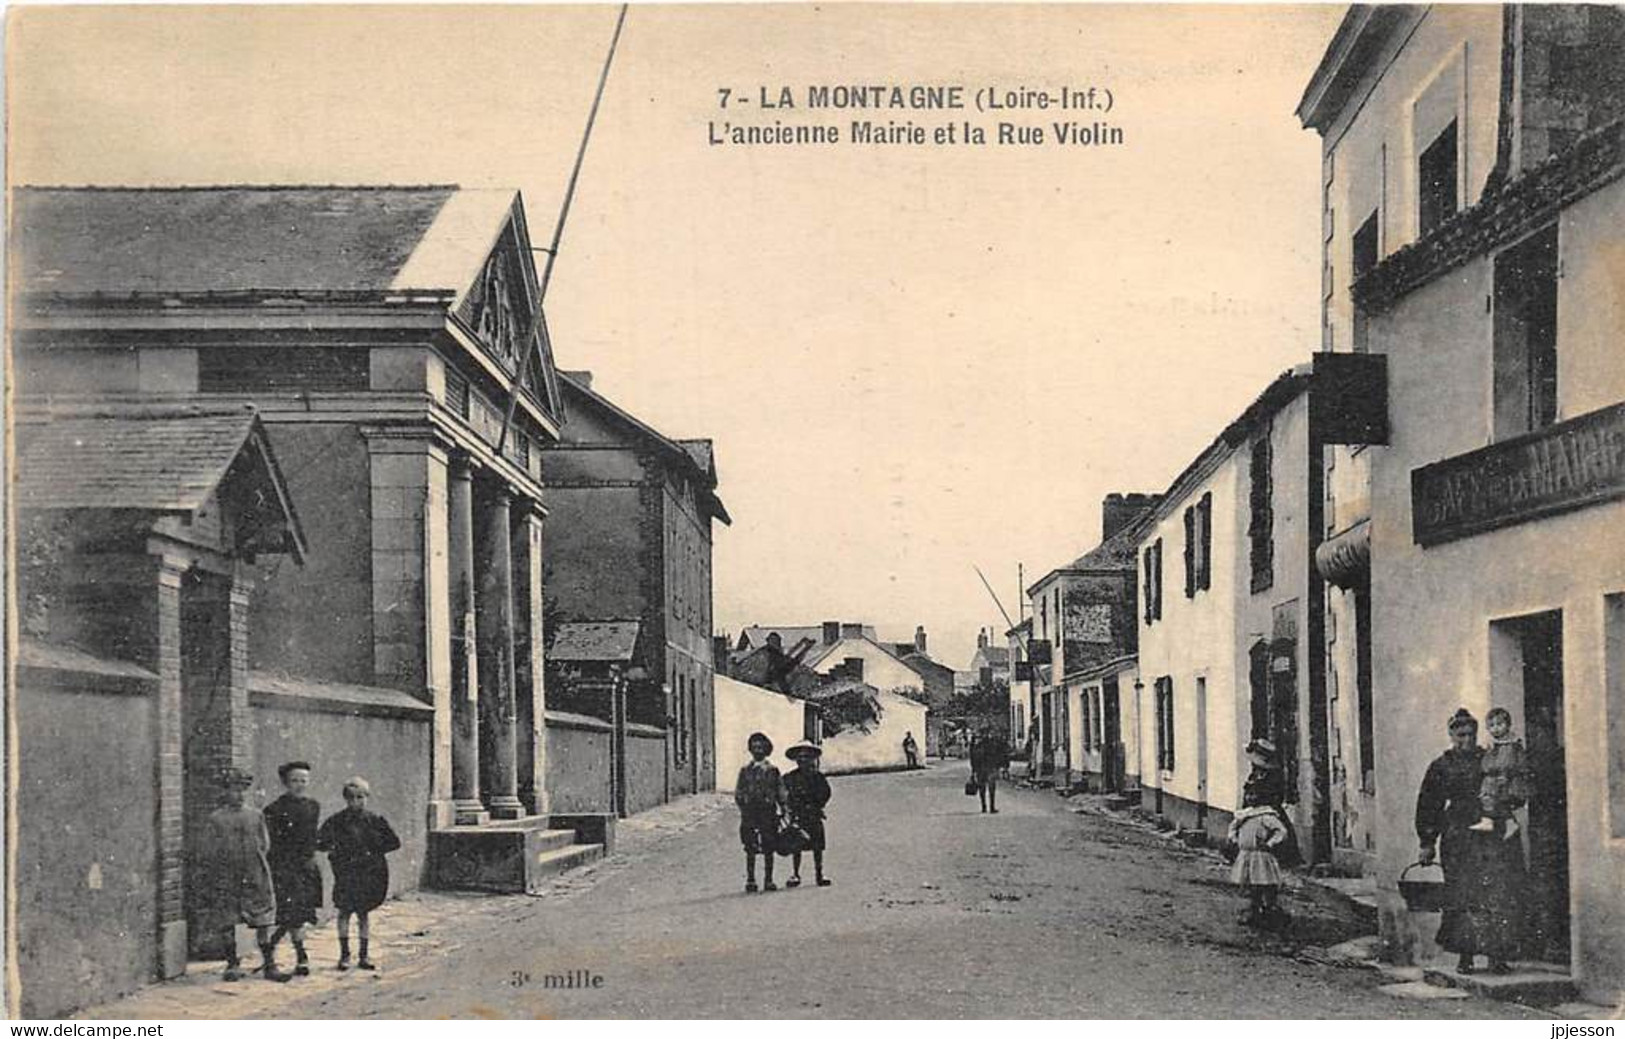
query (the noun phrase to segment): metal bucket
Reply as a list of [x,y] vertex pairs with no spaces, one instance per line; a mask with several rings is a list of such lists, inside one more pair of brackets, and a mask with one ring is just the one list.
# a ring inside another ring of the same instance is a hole
[[1447,886],[1442,877],[1438,880],[1406,880],[1407,873],[1418,867],[1429,868],[1418,861],[1406,866],[1398,878],[1398,886],[1409,910],[1413,912],[1439,912],[1445,908],[1447,901]]

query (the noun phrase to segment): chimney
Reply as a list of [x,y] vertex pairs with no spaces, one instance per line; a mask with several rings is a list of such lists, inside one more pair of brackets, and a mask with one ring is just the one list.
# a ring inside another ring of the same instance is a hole
[[716,635],[712,641],[713,667],[716,672],[726,675],[728,670],[730,651],[730,641],[727,635]]
[[1141,516],[1145,512],[1154,507],[1159,499],[1157,495],[1140,493],[1113,493],[1106,496],[1102,504],[1102,541],[1107,540]]
[[989,637],[986,628],[980,628],[978,634],[978,642],[977,640],[978,649],[985,649],[989,648]]
[[831,645],[840,641],[841,633],[841,626],[839,622],[833,621],[824,621],[822,624],[822,635],[823,643],[827,645]]
[[921,655],[927,655],[927,637],[925,629],[921,626],[917,626],[914,638],[914,644],[915,652]]
[[839,625],[840,631],[841,638],[863,638],[863,625],[860,623],[846,622]]
[[847,677],[862,682],[864,671],[864,659],[859,657],[846,657],[842,666]]

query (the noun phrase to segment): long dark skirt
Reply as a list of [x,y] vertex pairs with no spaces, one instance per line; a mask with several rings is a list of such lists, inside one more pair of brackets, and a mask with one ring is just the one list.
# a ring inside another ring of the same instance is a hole
[[1525,897],[1526,873],[1521,842],[1517,838],[1504,839],[1497,833],[1481,833],[1454,828],[1441,838],[1441,861],[1447,887],[1447,903],[1436,940],[1447,951],[1465,955],[1482,954],[1502,960],[1516,958],[1522,938],[1523,922],[1521,901]]
[[321,875],[314,859],[299,861],[272,860],[270,864],[276,899],[276,921],[279,927],[293,927],[311,924],[317,922],[317,909],[322,903],[323,888]]

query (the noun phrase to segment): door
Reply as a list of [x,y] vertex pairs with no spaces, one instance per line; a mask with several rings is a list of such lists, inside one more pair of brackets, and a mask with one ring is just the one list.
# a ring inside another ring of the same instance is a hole
[[1058,725],[1058,731],[1060,735],[1060,751],[1056,762],[1064,784],[1070,784],[1073,765],[1073,742],[1071,738],[1071,690],[1064,688],[1059,691],[1059,705],[1060,715]]
[[1119,689],[1117,676],[1113,675],[1105,678],[1102,683],[1103,727],[1102,767],[1105,789],[1108,793],[1121,793],[1124,784]]
[[1531,779],[1526,847],[1529,867],[1528,933],[1531,953],[1541,959],[1565,964],[1569,959],[1569,880],[1566,783],[1565,720],[1563,689],[1562,615],[1559,610],[1522,619],[1517,626],[1522,652],[1524,734]]
[[1040,776],[1053,774],[1055,760],[1055,722],[1053,710],[1053,694],[1045,691],[1042,695],[1042,723],[1041,727],[1042,749],[1040,767]]

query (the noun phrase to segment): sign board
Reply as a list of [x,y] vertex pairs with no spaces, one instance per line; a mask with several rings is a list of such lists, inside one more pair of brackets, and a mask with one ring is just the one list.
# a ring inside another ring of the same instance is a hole
[[1625,496],[1625,404],[1616,404],[1540,430],[1411,471],[1413,535],[1418,545],[1431,546],[1505,526]]

